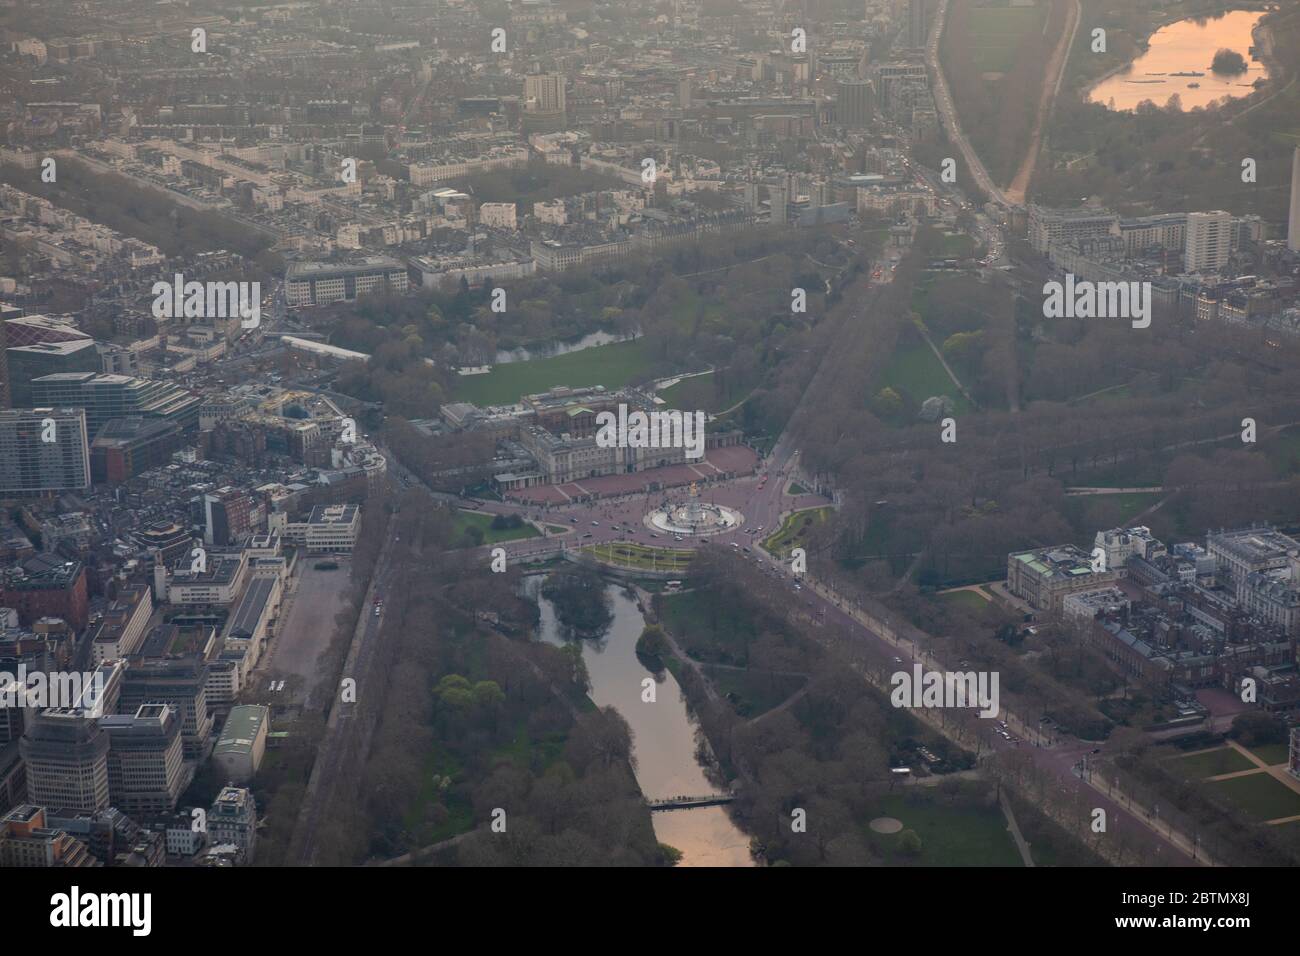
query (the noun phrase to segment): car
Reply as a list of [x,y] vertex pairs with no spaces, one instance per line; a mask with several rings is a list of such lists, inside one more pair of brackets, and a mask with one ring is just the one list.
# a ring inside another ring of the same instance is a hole
[[381,611],[379,607],[375,607],[374,612],[374,616],[376,617],[380,616]]
[[893,659],[893,663],[898,664],[903,664],[903,659],[896,655]]
[[658,539],[659,535],[656,533],[651,533],[650,536],[653,539]]
[[576,524],[578,523],[578,519],[576,517],[572,517],[569,519],[572,524]]
[[592,533],[591,532],[587,532],[582,535],[580,538],[585,539],[593,537]]
[[594,520],[590,523],[592,527],[599,527],[599,522]]

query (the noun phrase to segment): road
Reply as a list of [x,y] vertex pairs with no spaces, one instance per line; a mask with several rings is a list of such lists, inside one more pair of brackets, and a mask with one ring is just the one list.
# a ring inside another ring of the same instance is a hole
[[993,202],[1005,207],[1011,205],[1004,193],[995,183],[962,130],[956,114],[948,84],[940,63],[939,50],[949,0],[940,0],[926,49],[926,59],[933,77],[935,103],[940,119],[951,142],[956,144],[975,182]]
[[[288,865],[313,865],[316,857],[318,831],[338,787],[341,768],[349,767],[353,781],[361,771],[365,730],[357,719],[356,704],[343,704],[336,696],[327,721],[326,732],[317,754],[287,856]],[[390,591],[396,571],[390,564],[393,542],[398,533],[399,523],[390,520],[386,533],[386,540],[362,603],[361,611],[343,670],[343,677],[356,679],[356,701],[365,700],[372,689],[370,668],[384,618],[383,610],[375,614],[373,600],[385,601]]]
[[1081,17],[1080,0],[1071,0],[1066,28],[1057,44],[1045,72],[1043,88],[1033,130],[1024,156],[1015,176],[1005,192],[1007,199],[1016,204],[1023,204],[1041,147],[1046,125],[1049,119],[1065,75],[1065,70]]

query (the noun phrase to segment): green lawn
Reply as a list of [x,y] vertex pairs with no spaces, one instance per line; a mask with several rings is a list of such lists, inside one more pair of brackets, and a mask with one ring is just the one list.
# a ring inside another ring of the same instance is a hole
[[[886,853],[891,864],[914,866],[998,866],[1017,867],[1023,865],[1001,810],[996,806],[973,806],[949,803],[944,797],[936,796],[934,802],[912,803],[900,795],[889,795],[878,804],[863,823],[863,829],[870,841]],[[869,830],[868,822],[878,816],[894,817],[903,823],[904,829],[914,830],[921,839],[921,850],[918,857],[912,859],[896,852],[900,834],[886,835]]]
[[1251,746],[1247,748],[1258,758],[1269,765],[1286,764],[1289,758],[1289,748],[1286,743]]
[[1034,29],[1041,31],[1043,10],[1046,0],[1040,0],[1039,6],[1029,7],[1012,7],[1004,4],[999,6],[978,6],[972,11],[969,41],[976,66],[983,72],[1008,73],[1014,65],[1019,54],[1019,43]]
[[539,739],[533,739],[525,724],[521,722],[517,728],[515,736],[510,743],[493,751],[493,758],[507,759],[526,769],[530,767],[533,773],[540,774],[561,758],[567,739],[567,732],[554,732],[544,735]]
[[1099,495],[1078,495],[1066,497],[1066,508],[1072,517],[1082,517],[1085,508],[1092,503],[1102,502],[1119,509],[1115,521],[1119,524],[1123,524],[1155,504],[1161,499],[1163,493],[1127,493]]
[[1192,779],[1201,779],[1218,775],[1252,769],[1254,765],[1244,756],[1230,747],[1224,747],[1194,755],[1171,758],[1167,763],[1171,770]]
[[806,679],[791,675],[779,675],[764,672],[703,665],[708,677],[722,696],[727,699],[738,716],[749,719],[766,712],[786,700],[802,686]]
[[931,396],[946,395],[953,400],[953,414],[962,414],[971,410],[969,404],[947,374],[938,359],[926,344],[921,343],[914,346],[897,348],[884,372],[881,388],[887,386],[904,393],[916,407]]
[[495,544],[500,542],[530,538],[539,536],[537,529],[526,523],[517,528],[494,530],[491,525],[494,515],[458,510],[455,514],[452,541],[458,541],[470,527],[478,527],[483,533],[483,544]]
[[688,568],[694,552],[690,550],[659,548],[653,548],[629,542],[613,542],[613,543],[585,546],[582,551],[590,554],[601,561],[619,567],[629,567],[641,570],[649,570],[685,572]]
[[1248,817],[1257,821],[1263,821],[1300,814],[1300,795],[1266,773],[1262,771],[1255,774],[1204,784],[1207,791],[1235,805]]
[[[428,846],[469,831],[474,828],[474,812],[471,802],[453,787],[442,789],[435,782],[436,777],[446,777],[457,783],[464,780],[464,770],[455,756],[436,746],[426,759],[423,778],[419,796],[404,819],[405,828],[413,834],[415,846]],[[439,823],[429,811],[438,802],[447,809],[447,817]]]
[[963,233],[942,233],[938,256],[942,258],[966,258],[972,256],[976,248],[975,239]]
[[787,555],[792,548],[803,544],[812,528],[826,521],[832,509],[828,506],[796,512],[786,517],[779,529],[762,542],[762,547],[770,553],[782,556]]
[[657,393],[671,407],[691,411],[699,409],[712,414],[716,414],[731,407],[746,397],[748,389],[735,386],[734,381],[729,389],[719,394],[715,386],[714,373],[710,372],[704,375],[695,376],[683,380]]
[[790,495],[795,496],[812,493],[798,482],[792,482],[789,487],[788,492]]
[[647,377],[651,366],[648,343],[643,337],[530,361],[498,364],[487,374],[455,377],[455,399],[481,405],[515,404],[523,395],[539,393],[556,386],[567,385],[576,387],[602,385],[609,389],[621,388],[635,380]]
[[937,595],[940,600],[947,604],[970,613],[978,614],[994,606],[991,601],[984,599],[974,592],[965,590],[949,592]]
[[732,663],[744,666],[747,661],[747,647],[754,637],[754,627],[747,615],[743,620],[727,608],[721,607],[714,596],[703,591],[658,596],[656,603],[662,624],[674,637],[687,655],[698,661]]

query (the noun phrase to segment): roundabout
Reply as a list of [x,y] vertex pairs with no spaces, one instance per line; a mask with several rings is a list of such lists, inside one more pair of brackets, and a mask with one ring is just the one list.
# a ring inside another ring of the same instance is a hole
[[668,504],[647,513],[643,519],[644,524],[651,529],[676,535],[707,536],[735,530],[741,526],[744,520],[743,514],[732,508],[700,500],[697,487],[692,483],[689,495],[684,502]]

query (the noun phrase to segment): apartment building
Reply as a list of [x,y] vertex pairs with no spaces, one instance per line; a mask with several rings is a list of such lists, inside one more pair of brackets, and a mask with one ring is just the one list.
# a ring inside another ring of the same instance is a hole
[[48,495],[71,490],[84,490],[90,486],[91,474],[86,413],[83,408],[63,407],[44,408],[0,410],[0,499]]

